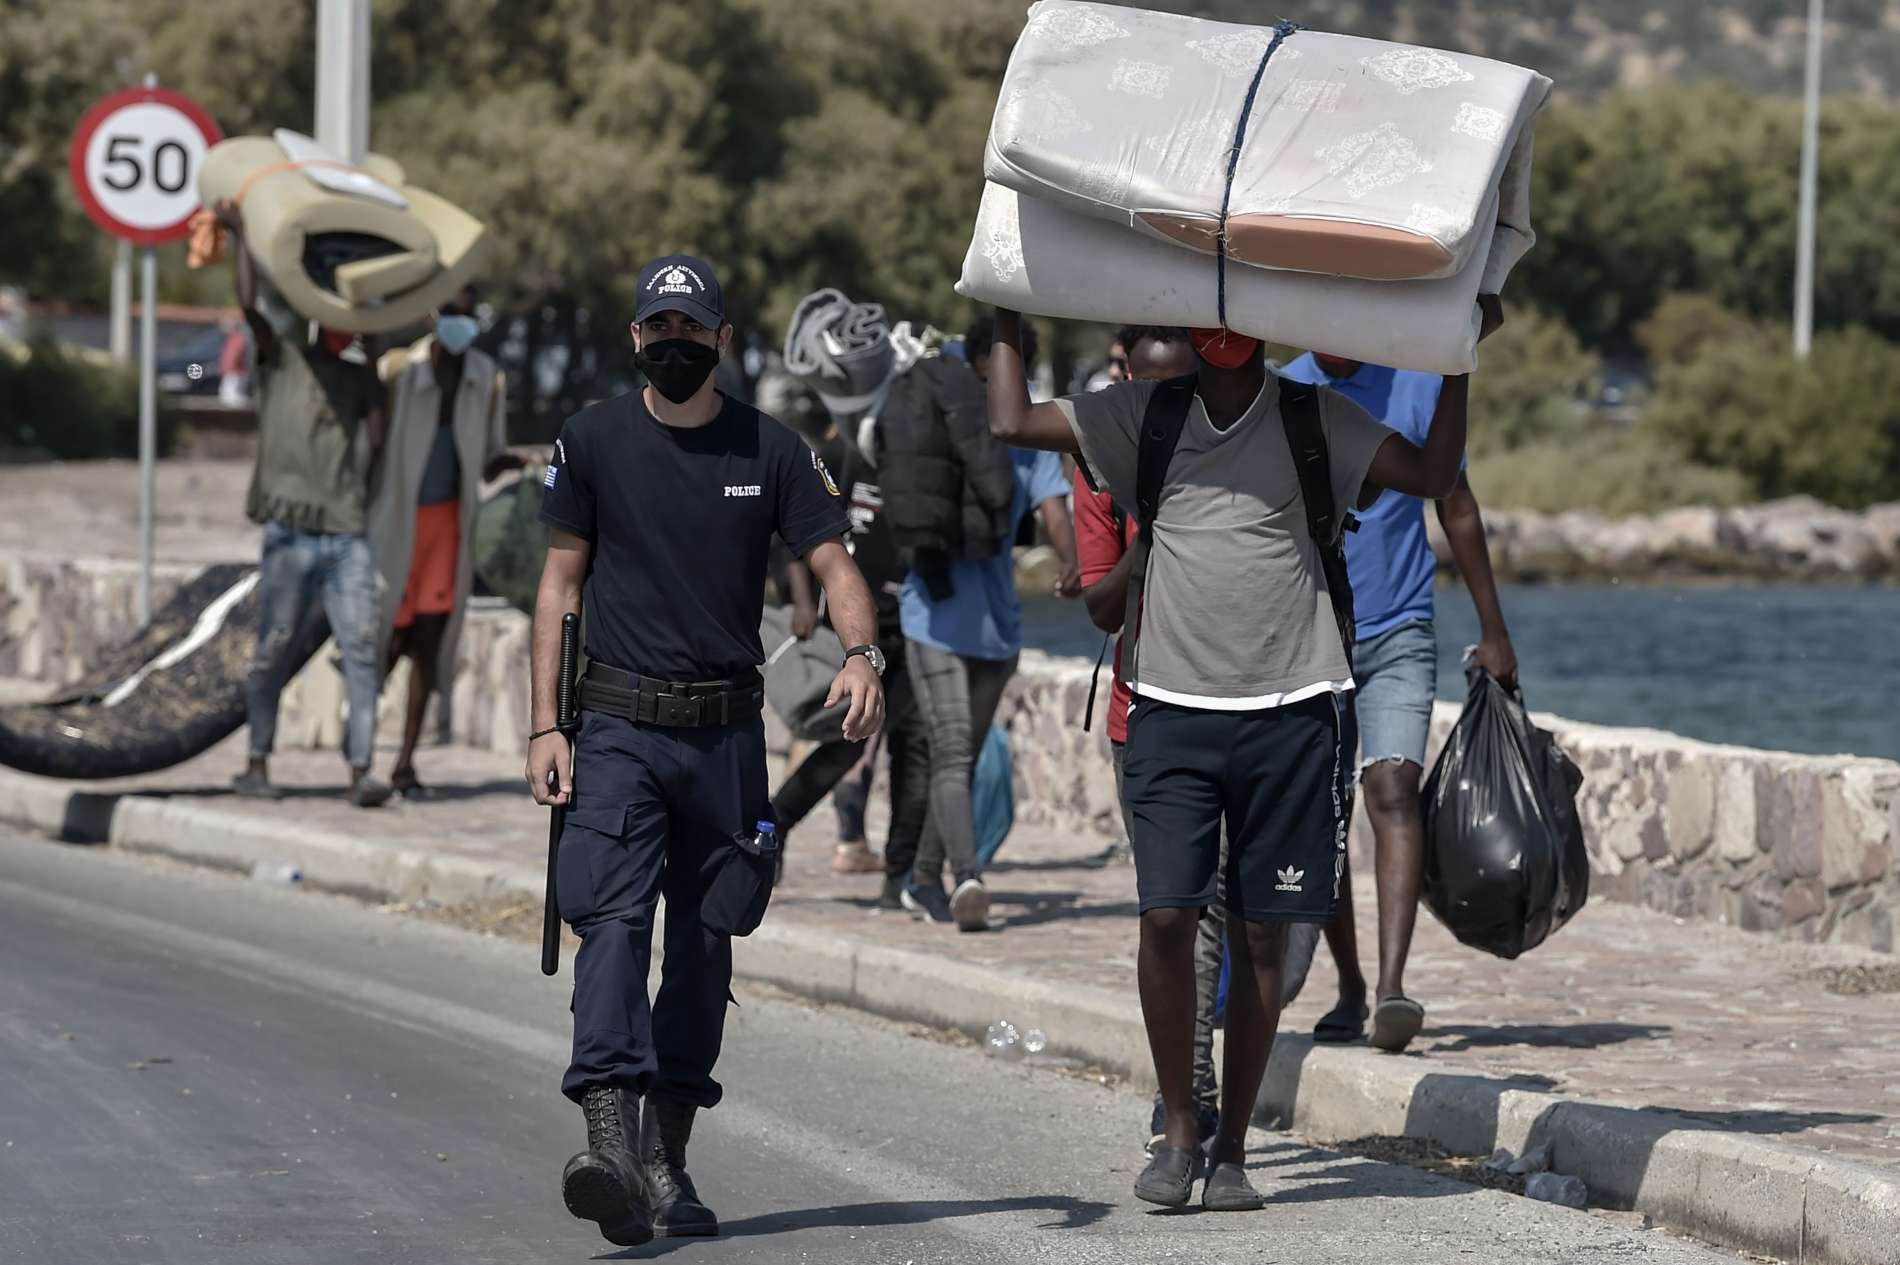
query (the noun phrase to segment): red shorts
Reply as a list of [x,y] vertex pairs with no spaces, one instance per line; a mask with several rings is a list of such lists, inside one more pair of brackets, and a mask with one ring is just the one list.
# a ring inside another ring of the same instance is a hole
[[455,607],[456,582],[460,529],[458,500],[419,506],[417,511],[414,550],[404,594],[393,625],[398,629],[412,626],[418,616],[445,615],[452,613]]

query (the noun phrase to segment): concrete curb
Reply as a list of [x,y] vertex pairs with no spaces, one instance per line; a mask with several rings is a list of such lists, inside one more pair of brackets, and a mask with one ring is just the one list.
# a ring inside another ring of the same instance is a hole
[[[1717,1244],[1807,1265],[1900,1265],[1900,1173],[1729,1131],[1689,1117],[1624,1108],[1545,1092],[1541,1083],[1464,1072],[1444,1064],[1356,1049],[1316,1047],[1302,1036],[1280,1038],[1256,1109],[1259,1122],[1332,1141],[1382,1135],[1426,1138],[1462,1155],[1549,1146],[1553,1170],[1583,1178],[1597,1204],[1641,1211],[1660,1223]],[[432,898],[447,903],[510,895],[541,898],[543,875],[536,868],[394,850],[342,833],[305,830],[288,839],[275,820],[182,799],[94,792],[0,772],[0,819],[69,841],[101,844],[244,872],[260,861],[296,864],[312,887],[380,900]],[[1052,1051],[1083,1059],[1152,1086],[1146,1039],[1134,997],[1051,983],[938,956],[851,940],[770,920],[735,951],[735,973],[819,1000],[977,1035],[999,1016],[1032,1022],[1049,1033]]]

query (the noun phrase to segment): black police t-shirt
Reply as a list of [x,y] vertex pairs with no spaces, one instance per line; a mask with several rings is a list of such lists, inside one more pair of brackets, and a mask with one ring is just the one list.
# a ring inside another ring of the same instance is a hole
[[878,473],[855,447],[835,433],[818,445],[819,454],[840,487],[851,532],[847,545],[874,597],[881,643],[901,636],[900,594],[908,572],[900,559],[885,510]]
[[584,593],[588,658],[668,681],[705,681],[739,676],[763,662],[760,626],[769,547],[774,532],[801,558],[824,541],[842,538],[848,531],[839,491],[821,460],[793,431],[755,409],[728,397],[713,422],[697,428],[669,427],[653,417],[637,392],[594,404],[566,421],[546,475],[541,522],[590,541],[593,553]]

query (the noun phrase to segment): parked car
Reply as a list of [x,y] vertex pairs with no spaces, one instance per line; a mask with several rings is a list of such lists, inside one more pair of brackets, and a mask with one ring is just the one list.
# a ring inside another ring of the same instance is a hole
[[225,339],[225,333],[214,325],[190,337],[181,349],[159,359],[156,364],[156,383],[158,390],[166,394],[190,396],[218,395],[220,378],[219,367],[220,355]]

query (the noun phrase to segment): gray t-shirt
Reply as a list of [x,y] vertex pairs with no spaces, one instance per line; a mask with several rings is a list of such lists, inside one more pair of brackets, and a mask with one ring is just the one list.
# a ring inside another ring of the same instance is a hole
[[[1158,500],[1133,686],[1138,695],[1208,710],[1253,710],[1279,706],[1354,687],[1305,513],[1279,407],[1279,379],[1272,374],[1245,415],[1224,433],[1214,428],[1197,396],[1192,403]],[[1135,504],[1139,427],[1155,383],[1140,380],[1061,400],[1090,469],[1125,508]],[[1319,390],[1336,506],[1366,508],[1379,492],[1364,482],[1376,449],[1393,433],[1354,402],[1329,388]]]

